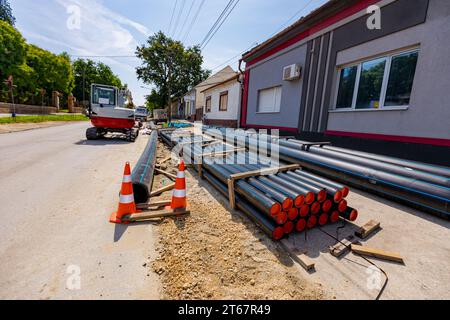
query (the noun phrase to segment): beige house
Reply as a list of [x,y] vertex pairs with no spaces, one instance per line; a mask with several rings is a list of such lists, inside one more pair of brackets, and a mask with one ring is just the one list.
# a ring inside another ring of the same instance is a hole
[[195,121],[201,121],[203,117],[205,105],[205,98],[204,91],[233,77],[237,73],[229,66],[228,66],[211,76],[203,82],[197,85],[194,89],[196,91],[195,98],[195,106],[196,112]]

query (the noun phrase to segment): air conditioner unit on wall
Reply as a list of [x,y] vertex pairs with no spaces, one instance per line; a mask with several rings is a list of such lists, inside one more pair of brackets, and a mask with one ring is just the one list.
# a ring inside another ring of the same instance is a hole
[[294,65],[290,65],[283,68],[283,80],[286,81],[291,81],[300,79],[301,73],[301,66],[298,64],[292,64]]

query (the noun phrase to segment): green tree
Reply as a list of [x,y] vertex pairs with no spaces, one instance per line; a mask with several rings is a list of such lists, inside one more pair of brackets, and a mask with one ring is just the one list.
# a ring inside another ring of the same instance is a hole
[[164,96],[159,94],[155,89],[152,89],[150,95],[147,95],[145,104],[147,109],[150,111],[152,111],[156,109],[164,109],[165,106],[167,102],[168,101],[164,100]]
[[21,65],[25,63],[26,59],[27,47],[25,40],[20,33],[12,26],[4,21],[0,21],[0,72],[1,80],[3,80],[10,75]]
[[154,85],[157,89],[150,94],[150,103],[164,101],[168,104],[170,98],[180,96],[187,92],[189,88],[203,81],[209,76],[210,72],[202,69],[203,58],[199,46],[185,48],[183,44],[168,37],[161,31],[149,37],[146,44],[137,48],[136,54],[142,61],[142,65],[136,69],[139,80],[143,80],[146,84]]
[[82,101],[84,98],[86,101],[90,100],[90,87],[92,83],[101,84],[115,86],[118,88],[122,88],[122,83],[119,77],[113,73],[110,67],[103,63],[97,63],[91,60],[79,59],[73,62],[73,66],[75,82],[75,87],[73,93],[77,100]]
[[65,95],[71,94],[74,84],[74,78],[70,59],[66,53],[60,55],[56,55],[46,50],[40,48],[34,45],[28,45],[27,51],[26,64],[29,68],[25,68],[22,74],[17,81],[19,97],[23,98],[23,102],[28,102],[35,99],[39,94],[39,89],[44,89],[49,102],[53,91],[57,91]]
[[15,23],[15,17],[13,16],[11,8],[8,0],[0,0],[0,20],[3,21],[4,21],[13,26]]

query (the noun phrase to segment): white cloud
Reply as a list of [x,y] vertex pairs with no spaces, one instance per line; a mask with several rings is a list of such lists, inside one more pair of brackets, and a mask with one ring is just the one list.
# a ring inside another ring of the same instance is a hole
[[[56,53],[67,51],[70,55],[81,56],[133,56],[136,48],[139,44],[136,37],[148,36],[151,32],[143,25],[107,8],[101,0],[49,0],[45,1],[23,1],[19,9],[20,19],[18,25],[19,29],[28,41]],[[134,58],[119,58],[104,57],[91,59],[101,61],[110,66],[130,88],[134,93],[137,103],[143,103],[145,93],[139,86],[143,85],[137,80],[135,69],[140,61]],[[80,8],[80,28],[68,28],[66,21],[70,16],[66,8],[76,5]]]

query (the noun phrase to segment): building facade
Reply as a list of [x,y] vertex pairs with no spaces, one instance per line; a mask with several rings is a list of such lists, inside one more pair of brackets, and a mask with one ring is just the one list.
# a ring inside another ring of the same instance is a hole
[[[450,76],[450,5],[450,1],[440,0],[332,0],[269,40],[244,55],[243,59],[246,63],[241,119],[242,126],[253,128],[271,128],[297,134],[300,138],[329,140],[351,147],[408,157],[419,147],[428,155],[419,160],[432,160],[429,156],[447,152],[450,145]],[[299,79],[283,81],[285,66],[295,65],[301,68]]]
[[203,82],[197,85],[194,89],[196,91],[195,98],[195,104],[196,112],[195,121],[202,121],[204,113],[203,113],[205,106],[205,98],[203,92],[204,91],[209,88],[223,82],[225,80],[236,74],[236,73],[230,66],[226,66],[226,67],[222,69],[216,73],[211,76]]
[[203,91],[205,103],[203,123],[206,125],[210,125],[234,128],[238,128],[239,126],[240,105],[241,95],[241,84],[239,81],[239,76],[236,72],[235,75],[221,83],[219,83]]

